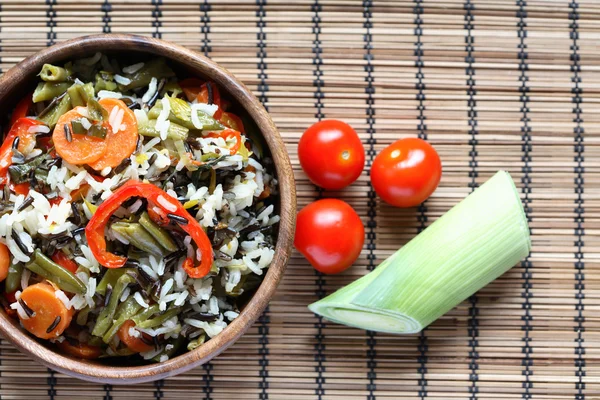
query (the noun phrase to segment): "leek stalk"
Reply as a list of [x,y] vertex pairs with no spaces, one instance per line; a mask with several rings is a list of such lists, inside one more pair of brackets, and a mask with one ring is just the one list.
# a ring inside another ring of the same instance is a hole
[[310,310],[332,321],[368,330],[392,333],[417,333],[481,288],[501,275],[529,254],[531,246],[527,220],[515,185],[507,172],[500,171],[480,187],[386,260],[372,272],[325,298],[309,306]]

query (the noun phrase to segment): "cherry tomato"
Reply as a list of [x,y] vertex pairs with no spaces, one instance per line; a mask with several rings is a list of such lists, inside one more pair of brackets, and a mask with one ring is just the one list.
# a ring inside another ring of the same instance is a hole
[[297,250],[301,252],[318,271],[328,274],[334,274],[345,270],[351,266],[358,257],[362,249],[364,241],[364,227],[362,221],[352,207],[342,200],[336,199],[322,199],[309,204],[298,213],[294,244]]
[[396,207],[411,207],[416,206],[426,200],[434,191],[437,187],[441,178],[442,168],[439,156],[435,149],[426,141],[416,138],[405,138],[395,142],[381,151],[374,160],[371,170],[371,180],[373,187],[382,200]]
[[310,180],[315,184],[326,189],[336,190],[344,188],[356,180],[362,172],[365,161],[365,155],[364,148],[355,130],[347,124],[338,120],[324,120],[314,124],[306,130],[299,141],[298,150],[300,164]]

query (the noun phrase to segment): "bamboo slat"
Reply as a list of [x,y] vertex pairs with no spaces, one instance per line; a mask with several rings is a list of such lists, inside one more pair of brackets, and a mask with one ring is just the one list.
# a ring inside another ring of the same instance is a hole
[[[366,246],[353,268],[338,276],[318,276],[298,253],[294,253],[285,277],[267,312],[235,346],[205,366],[162,382],[124,387],[90,384],[47,370],[19,353],[4,340],[0,345],[0,399],[187,399],[191,396],[207,399],[344,399],[579,399],[600,397],[600,53],[600,2],[593,0],[163,0],[1,0],[0,5],[0,72],[5,71],[24,57],[48,45],[80,35],[104,32],[125,32],[160,37],[202,52],[232,71],[262,99],[281,131],[296,173],[299,207],[323,195],[344,198],[359,212],[367,228]],[[517,183],[531,224],[533,248],[530,257],[416,336],[394,336],[361,331],[322,321],[306,310],[307,304],[362,276],[449,209],[499,169],[508,169]],[[418,209],[398,210],[379,202],[369,185],[368,166],[357,183],[339,192],[320,193],[299,168],[297,142],[304,129],[320,118],[341,118],[354,126],[364,143],[369,166],[376,152],[400,137],[419,136],[436,146],[445,166],[440,188]]]

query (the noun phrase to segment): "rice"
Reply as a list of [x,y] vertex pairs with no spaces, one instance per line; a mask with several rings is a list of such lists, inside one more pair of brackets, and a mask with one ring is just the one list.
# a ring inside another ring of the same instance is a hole
[[38,133],[48,133],[50,132],[50,128],[48,126],[44,125],[33,125],[28,128],[28,132],[31,133],[37,134]]
[[129,296],[131,292],[131,288],[129,287],[130,286],[126,287],[121,296],[119,300],[121,301],[119,302],[124,302]]
[[20,282],[21,288],[22,290],[26,289],[29,285],[29,281],[31,276],[31,272],[28,269],[24,269],[22,273]]
[[126,86],[132,83],[131,79],[128,78],[120,75],[119,74],[115,74],[114,77],[115,82],[116,82],[121,85]]
[[168,132],[170,126],[170,122],[168,119],[171,110],[169,101],[165,96],[161,101],[162,109],[157,119],[155,126],[156,130],[159,132],[161,140],[166,140]]
[[143,68],[145,64],[144,62],[138,62],[140,63],[133,64],[129,66],[123,67],[123,72],[127,74],[133,74]]
[[133,296],[136,302],[144,308],[149,308],[149,304],[144,300],[140,292],[135,292]]
[[160,206],[171,212],[173,212],[177,211],[177,206],[172,203],[172,202],[162,195],[159,195],[157,199],[158,202]]
[[144,103],[148,103],[152,98],[155,94],[157,90],[157,86],[158,82],[156,78],[152,77],[147,91],[145,93],[142,98],[142,102]]
[[101,99],[111,98],[116,99],[120,99],[124,96],[121,94],[123,93],[106,90],[100,90],[97,94],[98,98]]
[[70,300],[62,290],[59,290],[55,291],[55,297],[61,301],[65,306],[67,309],[71,309],[71,307]]

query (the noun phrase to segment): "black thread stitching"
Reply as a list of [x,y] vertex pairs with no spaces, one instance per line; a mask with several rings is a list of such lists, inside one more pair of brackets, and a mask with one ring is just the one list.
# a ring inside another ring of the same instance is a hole
[[574,243],[577,249],[574,255],[576,259],[575,266],[576,271],[575,276],[576,281],[575,288],[577,292],[575,296],[577,302],[575,308],[578,314],[574,318],[576,325],[574,329],[577,334],[575,352],[576,357],[574,363],[577,369],[575,375],[578,379],[575,385],[577,392],[575,399],[580,400],[585,399],[585,384],[582,379],[586,374],[585,370],[586,362],[584,358],[585,350],[583,334],[585,318],[583,314],[585,293],[584,294],[585,285],[584,240],[585,233],[584,222],[584,176],[584,131],[581,104],[583,100],[583,90],[581,86],[582,78],[580,74],[581,70],[578,40],[579,36],[578,30],[579,26],[577,22],[579,18],[578,5],[577,0],[572,0],[569,6],[571,10],[569,17],[572,21],[570,25],[571,30],[570,35],[572,40],[571,69],[573,73],[572,81],[574,85],[571,91],[573,95],[572,100],[574,107],[572,112],[575,116],[574,121],[576,125],[574,129],[574,161],[576,165],[574,171],[576,175],[574,180],[576,197],[574,211],[576,215],[574,219],[576,226],[574,233],[577,239]]
[[46,15],[47,19],[46,24],[49,29],[47,33],[47,40],[46,45],[49,46],[55,44],[57,36],[55,30],[54,32],[54,27],[56,27],[56,22],[54,18],[57,16],[56,11],[53,6],[57,4],[57,0],[46,0],[46,5],[48,5],[48,10],[47,8]]
[[[474,16],[473,12],[475,7],[471,0],[466,0],[464,4],[464,8],[466,12],[464,17],[465,23],[464,27],[467,31],[465,38],[465,50],[467,54],[465,58],[466,66],[468,105],[469,129],[471,150],[470,170],[469,175],[471,179],[469,186],[473,192],[478,186],[476,180],[478,176],[477,149],[477,137],[478,133],[477,126],[477,111],[475,69],[473,65],[475,61],[474,54],[474,45],[475,39],[472,33],[474,29]],[[470,399],[473,400],[477,399],[477,394],[479,390],[477,383],[479,379],[478,372],[478,361],[479,355],[477,350],[478,344],[478,299],[476,293],[470,297],[470,301],[468,331],[470,338],[469,342],[470,350],[469,354],[470,362],[469,361],[471,387],[469,387]]]
[[[372,17],[372,12],[373,2],[369,0],[363,1],[363,10],[365,34],[363,39],[365,53],[364,58],[366,62],[365,68],[367,85],[364,92],[367,94],[366,120],[368,127],[367,131],[368,135],[367,166],[369,172],[375,155],[375,119],[374,98],[375,88],[373,84],[374,80],[373,74],[374,68],[372,63],[373,59],[372,30],[373,26]],[[367,258],[368,260],[367,268],[370,272],[376,268],[375,260],[376,261],[375,251],[376,245],[376,196],[374,190],[369,180],[368,201],[367,246],[368,252]],[[368,348],[367,353],[368,359],[367,363],[368,371],[367,376],[368,380],[367,389],[368,393],[367,400],[375,400],[376,383],[377,375],[376,370],[377,366],[376,337],[376,333],[372,331],[367,331],[367,342]]]
[[208,2],[208,0],[204,0],[204,3],[200,5],[200,10],[203,14],[201,18],[202,27],[201,32],[203,35],[203,44],[201,50],[207,58],[209,57],[209,53],[212,52],[211,41],[209,37],[210,29],[210,20],[209,11],[211,11],[211,6]]
[[[423,56],[422,30],[423,0],[414,0],[415,5],[413,9],[415,16],[415,26],[414,34],[416,37],[414,54],[416,58],[415,63],[417,70],[415,87],[417,91],[416,98],[418,102],[417,108],[418,112],[417,120],[419,121],[417,127],[418,133],[418,137],[427,141],[427,129],[425,113],[426,108],[424,102],[426,100],[423,67],[424,67]],[[424,329],[420,332],[418,348],[419,354],[418,359],[419,365],[418,372],[420,376],[418,383],[419,387],[418,396],[422,399],[428,396],[427,386],[428,384],[426,377],[427,372],[428,350],[428,340]],[[418,233],[422,232],[426,227],[427,217],[426,213],[427,208],[424,201],[418,208],[419,213],[418,218],[419,224]]]
[[[528,69],[527,61],[528,57],[527,46],[525,39],[527,35],[527,21],[526,0],[517,0],[516,5],[518,9],[516,13],[519,42],[517,46],[519,50],[517,57],[519,61],[520,80],[521,84],[519,89],[522,106],[521,110],[523,126],[521,127],[522,157],[523,162],[521,184],[522,182],[523,205],[528,222],[531,222],[530,194],[531,186],[530,167],[532,146],[530,120],[528,115],[529,109],[529,90],[527,73]],[[533,361],[531,357],[533,350],[530,334],[532,329],[531,322],[533,318],[531,314],[532,305],[530,299],[534,296],[531,292],[532,285],[530,280],[532,263],[528,255],[521,263],[523,270],[522,276],[524,280],[522,293],[524,314],[521,318],[523,322],[523,345],[521,349],[523,357],[521,363],[524,368],[522,372],[525,380],[522,384],[523,391],[522,399],[532,399],[531,389],[534,385],[531,381]]]
[[212,394],[213,390],[212,385],[214,378],[212,374],[213,366],[210,361],[205,363],[202,367],[205,373],[202,377],[204,385],[202,390],[205,395],[205,400],[212,400]]
[[[322,90],[324,83],[322,77],[323,73],[321,69],[323,61],[321,56],[322,52],[320,36],[321,30],[320,25],[321,19],[319,14],[322,8],[318,0],[315,0],[311,7],[313,14],[312,20],[313,24],[312,29],[314,36],[312,51],[314,55],[313,58],[313,64],[315,68],[313,72],[314,77],[313,84],[315,91],[313,95],[315,99],[314,105],[316,109],[315,118],[320,122],[325,116],[322,111],[324,94]],[[314,325],[317,332],[315,336],[316,343],[314,344],[315,355],[314,359],[316,363],[315,368],[317,375],[315,379],[316,386],[315,391],[318,400],[321,400],[325,394],[325,390],[324,385],[326,381],[324,374],[326,370],[325,364],[326,358],[325,354],[324,331],[326,325],[323,319],[320,315],[316,315],[317,321]],[[316,282],[317,287],[316,292],[318,299],[324,298],[326,294],[325,290],[326,282],[323,274],[315,270]],[[322,188],[317,186],[317,199],[322,198],[323,192]]]
[[161,19],[162,15],[161,4],[162,6],[162,0],[151,0],[151,4],[155,6],[152,12],[152,19],[153,17],[152,26],[155,30],[151,33],[153,38],[162,38],[162,34],[160,31],[160,27],[162,27],[162,23]]
[[111,25],[110,27],[111,19],[110,13],[112,10],[112,6],[109,0],[105,0],[101,7],[101,11],[103,12],[103,32],[106,33],[110,33],[111,31]]
[[[259,71],[258,76],[260,83],[258,89],[260,94],[258,97],[268,112],[268,101],[267,92],[269,89],[267,83],[268,76],[266,72],[267,68],[267,64],[265,60],[267,56],[266,47],[266,34],[264,30],[266,23],[265,19],[266,15],[265,7],[268,0],[257,0],[256,4],[258,8],[256,12],[258,33],[257,36],[257,47],[258,49],[257,56],[259,60],[257,67]],[[269,313],[270,309],[268,305],[263,314],[259,319],[259,326],[258,328],[260,336],[259,343],[260,344],[259,353],[260,357],[259,364],[261,368],[259,373],[261,380],[259,383],[259,388],[261,392],[259,396],[259,400],[267,400],[269,397],[268,388],[269,390],[269,373],[268,369],[269,361],[269,350],[268,346],[269,342],[269,328],[270,318]]]

